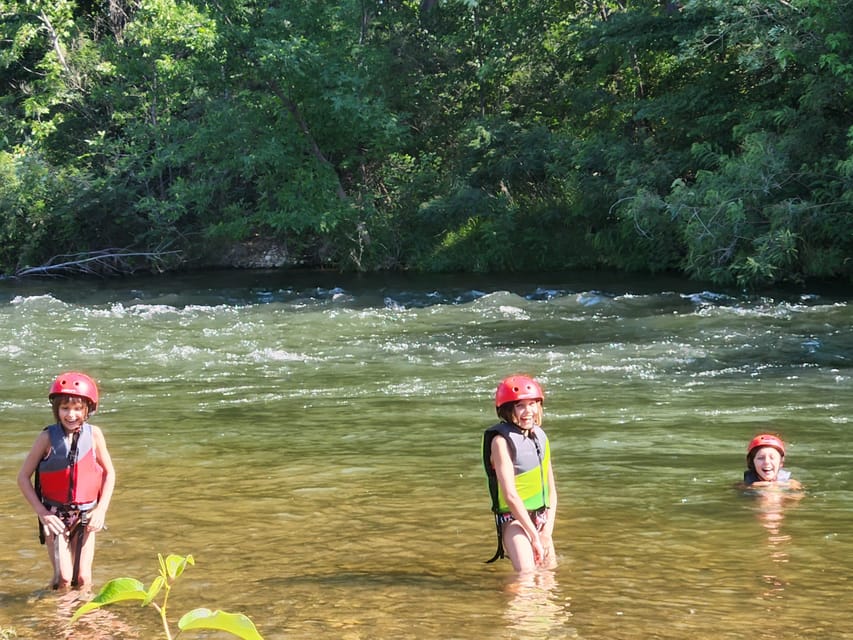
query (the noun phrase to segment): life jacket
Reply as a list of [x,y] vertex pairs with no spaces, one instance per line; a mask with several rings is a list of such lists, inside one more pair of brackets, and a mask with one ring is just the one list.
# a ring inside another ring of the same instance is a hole
[[[744,472],[744,484],[749,485],[762,480],[754,470],[749,469]],[[777,475],[776,482],[784,483],[791,479],[791,473],[784,469],[780,469]]]
[[71,507],[81,510],[91,509],[97,503],[102,486],[104,470],[96,459],[91,424],[85,423],[81,429],[72,436],[70,446],[65,437],[66,433],[61,424],[54,424],[44,428],[48,433],[50,444],[50,453],[40,461],[37,470],[38,493],[43,503],[48,506]]
[[495,555],[488,563],[505,556],[502,544],[501,526],[499,516],[511,511],[497,480],[496,474],[491,462],[491,447],[493,439],[498,436],[504,437],[508,444],[514,467],[516,489],[527,510],[533,512],[549,505],[550,488],[548,483],[550,463],[550,444],[546,434],[540,427],[534,427],[528,437],[518,426],[502,422],[487,429],[484,433],[482,441],[483,464],[486,472],[498,537],[498,548]]

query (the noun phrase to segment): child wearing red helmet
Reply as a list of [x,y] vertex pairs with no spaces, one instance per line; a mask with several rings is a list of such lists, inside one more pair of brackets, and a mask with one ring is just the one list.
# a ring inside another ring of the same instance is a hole
[[47,547],[54,574],[52,585],[54,589],[65,589],[70,586],[90,588],[95,545],[95,533],[102,529],[115,484],[115,473],[102,430],[87,421],[98,405],[98,390],[94,381],[87,375],[77,372],[66,372],[56,378],[49,392],[55,422],[41,431],[18,473],[17,480],[20,490],[38,516],[40,541]]
[[803,487],[797,480],[791,478],[790,472],[782,468],[785,455],[785,443],[778,437],[771,434],[760,434],[751,440],[747,448],[747,453],[746,457],[747,469],[744,473],[744,485],[754,488],[775,487],[797,490]]
[[557,506],[557,495],[553,470],[551,465],[549,440],[541,427],[544,394],[538,382],[528,376],[514,375],[501,381],[496,391],[495,406],[500,422],[486,430],[483,437],[483,459],[492,499],[492,510],[495,515],[498,543],[497,550],[491,562],[508,555],[516,572],[528,572],[538,567],[553,567],[556,563],[555,552],[552,538]]

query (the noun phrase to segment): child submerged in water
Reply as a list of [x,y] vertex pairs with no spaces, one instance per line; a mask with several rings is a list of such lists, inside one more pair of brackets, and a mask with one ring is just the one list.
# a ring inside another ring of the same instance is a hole
[[52,585],[54,589],[64,589],[69,586],[90,587],[96,532],[104,528],[104,520],[114,490],[115,474],[101,429],[88,423],[89,414],[96,410],[98,403],[98,390],[94,381],[83,373],[67,372],[56,378],[49,391],[55,422],[41,431],[18,473],[17,482],[22,493],[38,516],[40,539],[47,547],[54,574]]
[[785,456],[785,443],[778,437],[771,434],[760,434],[751,440],[747,448],[746,462],[748,468],[744,471],[743,486],[751,488],[776,488],[794,490],[799,490],[803,487],[800,482],[792,478],[790,472],[782,468]]
[[[757,501],[752,506],[755,510],[756,517],[768,534],[767,542],[774,562],[785,562],[788,556],[785,547],[791,536],[781,534],[782,526],[787,508],[796,504],[805,496],[800,482],[792,478],[790,472],[782,468],[786,449],[784,442],[777,436],[764,433],[753,438],[748,445],[746,458],[747,468],[744,473],[743,482],[737,486],[741,489],[745,489],[744,494]],[[778,579],[770,576],[774,585],[778,584]]]
[[548,439],[541,427],[544,395],[539,384],[528,376],[510,376],[500,382],[496,392],[495,405],[500,422],[486,430],[483,437],[483,459],[492,499],[492,509],[495,515],[498,540],[497,552],[490,562],[508,555],[516,571],[520,573],[528,572],[538,567],[552,568],[556,563],[552,534],[556,517],[557,496]]

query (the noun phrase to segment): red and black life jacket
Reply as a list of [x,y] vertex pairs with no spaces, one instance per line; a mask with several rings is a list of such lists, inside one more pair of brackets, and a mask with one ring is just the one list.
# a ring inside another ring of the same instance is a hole
[[95,454],[92,426],[85,422],[80,431],[74,433],[70,442],[66,438],[66,432],[60,424],[54,424],[44,428],[48,432],[50,443],[50,452],[38,465],[37,474],[39,495],[45,506],[70,507],[87,511],[97,503],[102,486],[104,470],[96,459]]

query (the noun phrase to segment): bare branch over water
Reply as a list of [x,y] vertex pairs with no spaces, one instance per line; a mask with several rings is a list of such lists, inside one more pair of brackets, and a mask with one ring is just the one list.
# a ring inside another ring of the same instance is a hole
[[162,272],[181,260],[181,252],[172,250],[159,250],[139,252],[111,248],[97,251],[55,256],[40,266],[22,268],[15,272],[12,277],[46,276],[51,277],[74,276],[97,276],[102,277],[128,275],[133,274],[141,270],[156,272]]

